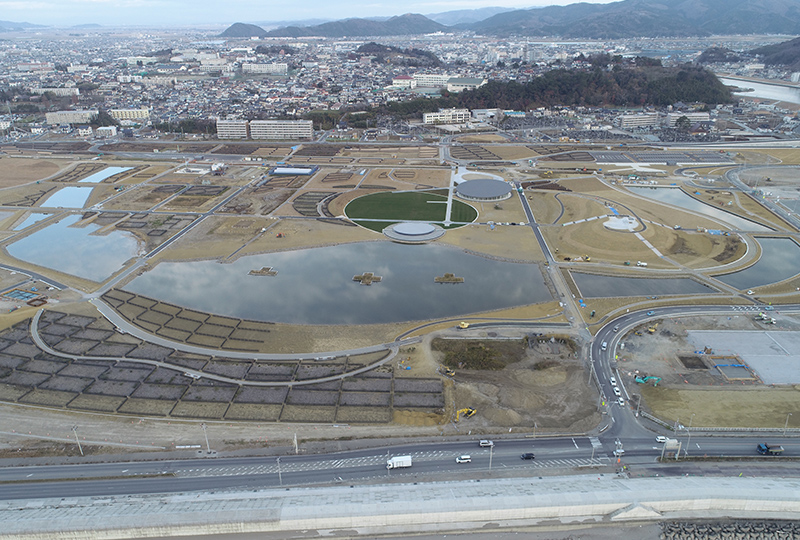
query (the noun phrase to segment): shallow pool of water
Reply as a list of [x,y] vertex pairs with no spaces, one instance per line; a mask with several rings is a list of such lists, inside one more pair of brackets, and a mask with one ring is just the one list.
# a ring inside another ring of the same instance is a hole
[[745,290],[789,279],[800,272],[800,245],[788,238],[756,238],[763,250],[760,258],[753,266],[741,271],[723,275],[718,275],[713,277],[727,284],[741,290]]
[[[697,213],[702,216],[718,220],[728,224],[734,229],[744,231],[767,232],[772,231],[769,228],[719,209],[693,198],[678,188],[627,187],[631,192],[655,200],[680,207]],[[670,225],[679,225],[686,228],[694,228],[693,224],[676,223]]]
[[68,186],[61,189],[46,199],[40,206],[54,208],[62,207],[67,208],[83,208],[87,201],[91,193],[93,188],[89,187]]
[[718,292],[703,284],[688,278],[638,278],[615,276],[608,276],[577,272],[571,272],[572,277],[583,296],[589,298],[649,296],[658,295],[677,295],[710,294]]
[[[386,323],[461,316],[465,314],[548,301],[552,299],[537,265],[494,261],[442,245],[404,245],[388,242],[369,242],[243,257],[230,264],[221,264],[215,261],[163,262],[126,285],[126,290],[198,310],[242,318],[301,324],[361,324]],[[371,272],[382,278],[381,282],[366,287],[353,280],[353,276]],[[436,284],[434,278],[450,272],[466,280],[461,284]],[[278,272],[275,277],[247,275],[252,270],[259,270],[267,265]]]
[[90,224],[81,228],[69,227],[81,220],[79,215],[71,215],[7,246],[8,253],[18,259],[94,281],[103,281],[119,270],[128,259],[137,255],[139,248],[139,242],[131,233],[123,231],[114,231],[104,236],[92,236],[91,233],[99,229],[99,225]]
[[131,170],[133,167],[120,167],[112,166],[97,172],[83,179],[79,180],[79,183],[97,183],[101,182],[110,177],[125,171]]
[[20,231],[48,217],[51,214],[45,213],[31,213],[20,223],[13,228],[13,231]]

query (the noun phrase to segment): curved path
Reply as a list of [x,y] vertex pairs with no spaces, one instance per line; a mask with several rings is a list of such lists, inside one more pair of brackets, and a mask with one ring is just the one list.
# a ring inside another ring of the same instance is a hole
[[188,375],[193,378],[203,378],[243,386],[270,387],[287,387],[307,385],[339,380],[372,370],[392,360],[397,354],[399,346],[391,347],[389,355],[379,361],[342,374],[307,380],[272,382],[260,381],[251,381],[243,379],[235,379],[189,368],[161,361],[123,357],[85,356],[68,354],[53,349],[44,342],[38,331],[38,324],[44,310],[39,310],[31,321],[30,330],[31,337],[38,348],[53,356],[74,360],[96,361],[98,360],[144,364],[180,372]]

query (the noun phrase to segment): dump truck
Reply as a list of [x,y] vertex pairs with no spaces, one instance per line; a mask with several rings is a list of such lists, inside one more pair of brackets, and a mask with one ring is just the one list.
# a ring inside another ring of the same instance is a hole
[[784,449],[781,445],[772,445],[765,443],[760,443],[757,448],[759,454],[766,455],[780,455],[783,453]]
[[412,457],[409,455],[405,456],[399,456],[391,458],[387,462],[386,468],[391,469],[411,467],[412,465]]

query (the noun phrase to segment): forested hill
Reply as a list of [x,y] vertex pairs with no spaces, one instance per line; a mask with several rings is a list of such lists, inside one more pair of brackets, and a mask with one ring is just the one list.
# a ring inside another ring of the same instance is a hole
[[492,81],[477,89],[430,100],[416,100],[408,102],[396,102],[388,104],[390,112],[401,115],[414,115],[435,110],[440,107],[497,108],[526,111],[538,107],[567,106],[626,106],[631,107],[647,105],[666,106],[677,102],[715,104],[733,102],[730,91],[710,72],[702,68],[686,65],[674,68],[656,67],[623,68],[610,71],[598,69],[591,71],[563,70],[553,70],[527,83]]

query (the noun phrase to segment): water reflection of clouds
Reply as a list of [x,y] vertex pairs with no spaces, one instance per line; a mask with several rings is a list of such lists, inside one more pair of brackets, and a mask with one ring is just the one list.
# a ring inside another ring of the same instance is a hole
[[644,296],[652,295],[705,294],[715,292],[713,289],[691,279],[685,278],[635,278],[607,276],[576,272],[570,273],[583,296],[587,298]]
[[[161,263],[129,284],[128,290],[199,310],[246,318],[283,322],[314,324],[361,324],[394,322],[445,317],[544,301],[552,299],[536,265],[499,262],[467,254],[457,249],[439,245],[406,246],[387,242],[372,242],[241,257],[230,265],[211,261],[199,261],[183,263]],[[455,285],[434,283],[434,278],[446,272],[465,277],[465,284]],[[353,276],[372,271],[383,279],[380,283],[364,286],[352,280]],[[279,273],[273,277],[247,275],[248,271],[270,265]]]
[[721,281],[740,290],[758,287],[788,279],[800,273],[800,246],[789,238],[756,238],[762,249],[761,258],[752,266],[739,272],[715,277]]
[[21,260],[94,281],[103,281],[119,269],[125,261],[136,255],[139,243],[132,234],[122,231],[113,231],[104,236],[92,236],[91,233],[99,229],[100,225],[90,224],[80,228],[70,227],[82,218],[77,215],[72,215],[31,234],[9,245],[6,249],[10,255]]

